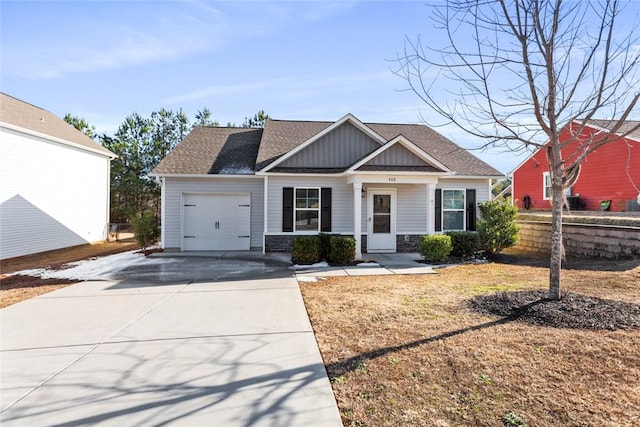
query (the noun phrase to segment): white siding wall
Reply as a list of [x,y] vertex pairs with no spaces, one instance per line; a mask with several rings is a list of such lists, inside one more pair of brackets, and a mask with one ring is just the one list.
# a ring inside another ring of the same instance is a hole
[[106,157],[0,127],[0,259],[8,258],[103,240],[107,238],[108,214],[109,161]]
[[163,207],[163,224],[162,224],[164,240],[162,244],[164,248],[171,249],[180,248],[181,242],[180,232],[181,228],[182,193],[251,193],[251,248],[262,248],[264,200],[263,193],[263,178],[222,178],[218,177],[206,178],[184,178],[166,177],[163,198],[165,203]]

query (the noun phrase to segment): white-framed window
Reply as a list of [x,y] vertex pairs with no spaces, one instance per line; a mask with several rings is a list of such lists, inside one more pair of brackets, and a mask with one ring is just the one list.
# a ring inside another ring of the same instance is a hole
[[295,188],[294,195],[294,231],[319,231],[320,203],[320,188]]
[[452,231],[465,230],[465,190],[452,190],[442,189],[442,227],[443,231]]
[[543,199],[546,200],[550,200],[551,198],[551,185],[552,185],[551,181],[550,172],[544,172],[543,175]]

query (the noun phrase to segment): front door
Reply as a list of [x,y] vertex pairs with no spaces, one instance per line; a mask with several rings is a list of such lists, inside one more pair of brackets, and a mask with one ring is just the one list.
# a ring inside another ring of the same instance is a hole
[[367,252],[371,253],[378,252],[396,252],[396,223],[395,219],[396,209],[396,193],[395,189],[371,189],[366,193],[368,194],[367,221]]

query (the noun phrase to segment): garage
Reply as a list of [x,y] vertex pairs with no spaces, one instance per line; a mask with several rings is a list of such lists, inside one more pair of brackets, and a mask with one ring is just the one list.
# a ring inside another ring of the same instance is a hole
[[185,194],[183,195],[182,224],[182,251],[221,250],[250,250],[250,193],[228,194]]

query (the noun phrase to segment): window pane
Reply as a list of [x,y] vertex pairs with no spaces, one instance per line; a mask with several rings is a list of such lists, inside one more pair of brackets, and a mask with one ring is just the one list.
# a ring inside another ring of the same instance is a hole
[[373,221],[373,233],[390,233],[391,216],[387,214],[374,214]]
[[464,209],[464,191],[460,190],[443,190],[443,209]]
[[296,189],[296,208],[318,208],[319,204],[319,189],[307,189],[303,188],[301,189]]
[[463,230],[464,221],[463,223],[464,213],[461,211],[444,211],[443,214],[443,230]]
[[391,195],[375,195],[373,202],[373,210],[374,214],[379,213],[383,213],[390,214],[391,210]]
[[308,210],[303,211],[297,210],[296,213],[296,230],[307,230],[318,231],[318,211],[314,211]]

